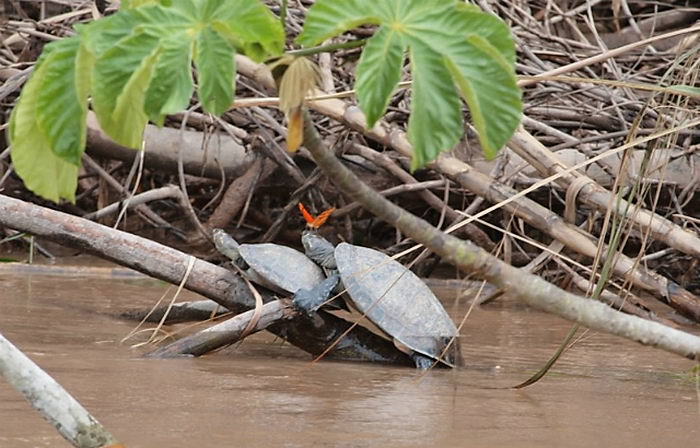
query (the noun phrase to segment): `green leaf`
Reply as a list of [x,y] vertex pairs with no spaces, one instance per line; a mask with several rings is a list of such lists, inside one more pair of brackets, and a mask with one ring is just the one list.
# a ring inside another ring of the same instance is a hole
[[87,97],[92,95],[92,106],[104,131],[120,144],[136,148],[141,146],[142,133],[149,118],[161,125],[165,115],[177,112],[188,105],[193,88],[192,63],[196,50],[200,84],[199,90],[205,110],[217,113],[227,110],[233,99],[234,45],[258,60],[281,54],[284,42],[284,32],[278,20],[260,0],[183,0],[173,1],[124,0],[119,12],[88,24],[76,25],[77,36],[47,45],[22,93],[12,114],[8,135],[12,142],[12,155],[17,171],[29,189],[47,198],[58,200],[62,197],[74,200],[77,169],[85,144]]
[[93,106],[104,131],[121,144],[138,148],[147,117],[159,125],[163,122],[165,115],[180,111],[188,105],[193,87],[191,64],[193,59],[198,69],[199,87],[198,92],[205,110],[218,114],[225,112],[233,101],[234,51],[232,45],[234,39],[244,50],[249,49],[254,57],[277,55],[281,52],[284,39],[280,24],[260,1],[182,0],[175,3],[169,8],[151,4],[121,12],[87,27],[86,36],[88,46],[96,56]]
[[48,57],[37,65],[32,76],[24,87],[20,98],[12,112],[10,119],[8,135],[11,145],[11,157],[15,171],[22,179],[29,190],[42,197],[57,202],[62,198],[75,202],[75,192],[77,185],[78,166],[74,165],[55,155],[50,146],[50,142],[37,121],[38,113],[38,99],[42,89],[48,65],[42,62],[50,61]]
[[191,52],[192,40],[183,34],[162,41],[162,50],[156,64],[154,74],[146,93],[145,110],[151,120],[160,126],[162,126],[165,115],[177,113],[187,107],[193,92],[193,83],[191,67]]
[[344,1],[317,1],[308,12],[302,32],[297,38],[298,43],[307,47],[319,44],[327,39],[364,24],[380,24],[381,20],[377,14],[377,2],[369,2],[365,0],[348,0]]
[[[144,105],[145,94],[152,74],[159,51],[159,39],[146,31],[140,31],[121,40],[96,59],[93,77],[94,81],[93,92],[93,107],[103,130],[119,144],[137,149],[141,147],[141,135],[147,121]],[[128,119],[131,126],[121,120]],[[137,127],[132,126],[141,124]]]
[[459,98],[453,82],[448,71],[444,69],[443,56],[438,53],[432,52],[426,47],[415,42],[410,51],[411,63],[411,72],[413,76],[413,85],[411,111],[408,127],[408,138],[416,148],[422,148],[414,151],[411,167],[415,169],[436,158],[439,153],[454,146],[461,136],[463,124]]
[[393,93],[400,79],[404,48],[403,42],[399,33],[386,27],[380,30],[376,35],[369,39],[361,56],[357,69],[357,78],[355,86],[359,103],[366,116],[368,128],[373,127],[377,120],[384,114]]
[[145,103],[146,91],[148,87],[159,55],[159,51],[155,51],[144,59],[138,68],[131,76],[118,97],[112,115],[111,127],[109,131],[114,140],[128,147],[138,149],[142,147],[143,132],[148,121],[148,117],[145,111]]
[[120,5],[120,10],[132,9],[144,6],[155,5],[153,4],[167,6],[171,5],[171,0],[121,0]]
[[458,90],[467,103],[484,153],[491,158],[507,142],[520,121],[522,110],[521,93],[517,85],[514,68],[515,48],[507,25],[495,16],[481,12],[477,7],[454,0],[318,0],[309,10],[304,28],[297,41],[308,47],[362,24],[380,24],[374,36],[367,43],[358,66],[356,88],[360,105],[367,117],[368,125],[372,126],[385,111],[404,64],[403,51],[408,48],[411,61],[410,67],[413,79],[411,113],[407,135],[414,148],[413,168],[417,168],[434,159],[442,151],[451,149],[459,140],[463,131],[460,104],[455,94]]
[[[139,25],[138,16],[131,10],[118,11],[120,12],[85,25],[79,25],[75,27],[80,31],[80,37],[84,42],[86,46],[93,55],[100,55],[111,48],[115,43],[132,33],[135,27]],[[151,9],[147,7],[143,9]]]
[[208,112],[218,115],[229,109],[233,100],[233,75],[235,71],[234,62],[234,48],[221,35],[210,29],[205,29],[197,35],[196,50],[194,59],[198,72],[198,95],[204,109]]
[[204,18],[207,22],[211,21],[213,29],[220,33],[229,40],[231,44],[242,50],[247,56],[258,62],[281,55],[284,47],[285,37],[284,31],[277,17],[261,2],[248,0],[203,0],[210,6],[205,10],[211,12]]
[[79,165],[85,145],[86,133],[87,98],[89,90],[92,61],[91,55],[82,49],[80,41],[77,37],[52,42],[53,48],[42,63],[41,87],[37,92],[36,104],[37,124],[47,140],[49,148],[58,156],[75,165]]
[[[485,39],[496,48],[509,64],[515,64],[516,60],[516,54],[514,45],[510,30],[507,24],[497,17],[491,14],[484,13],[481,9],[476,6],[464,3],[459,3],[458,7],[460,14],[454,16],[454,19],[458,20],[457,26],[461,26],[466,35],[471,35],[475,34]],[[478,29],[477,33],[473,32]]]
[[488,158],[494,157],[502,146],[506,143],[521,120],[522,109],[521,92],[507,62],[487,41],[479,36],[469,36],[465,44],[455,49],[454,58],[449,59],[448,67],[469,107],[474,125],[479,134],[482,150]]

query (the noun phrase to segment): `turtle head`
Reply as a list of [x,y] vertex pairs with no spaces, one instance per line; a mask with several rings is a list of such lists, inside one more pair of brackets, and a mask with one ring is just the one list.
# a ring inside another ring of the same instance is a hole
[[331,269],[336,269],[335,254],[334,255],[335,247],[330,242],[321,236],[316,231],[310,230],[305,230],[302,234],[302,244],[305,250],[305,254],[315,262],[324,267]]
[[234,238],[221,229],[214,229],[212,233],[214,243],[218,251],[232,260],[237,261],[240,257],[239,249],[239,245]]

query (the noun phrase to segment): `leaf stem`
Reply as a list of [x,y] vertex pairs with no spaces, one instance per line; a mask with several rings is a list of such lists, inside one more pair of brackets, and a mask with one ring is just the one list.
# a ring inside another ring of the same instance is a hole
[[367,39],[361,39],[357,40],[349,41],[339,43],[335,43],[313,47],[294,50],[288,51],[286,54],[297,56],[306,56],[326,52],[330,52],[342,49],[349,49],[359,47],[364,45],[367,41]]
[[282,28],[284,31],[286,24],[287,10],[288,4],[288,0],[281,0],[281,4],[280,8],[279,17]]

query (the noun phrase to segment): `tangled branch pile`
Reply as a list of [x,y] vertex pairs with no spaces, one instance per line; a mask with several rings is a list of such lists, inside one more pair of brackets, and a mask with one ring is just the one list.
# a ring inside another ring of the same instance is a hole
[[[471,128],[459,146],[424,170],[409,172],[411,148],[404,135],[410,100],[407,89],[397,91],[382,122],[369,131],[350,91],[360,48],[320,54],[321,90],[336,97],[307,101],[315,122],[328,144],[362,179],[405,208],[443,228],[490,209],[456,231],[513,264],[541,274],[556,283],[590,292],[604,259],[614,257],[613,280],[601,298],[629,313],[665,321],[676,316],[652,297],[691,319],[700,321],[700,241],[697,237],[700,218],[698,135],[695,107],[700,9],[688,1],[650,2],[628,1],[481,1],[474,2],[511,24],[518,48],[518,71],[524,91],[525,111],[522,127],[495,161],[485,161]],[[138,153],[110,142],[92,120],[75,204],[52,205],[70,213],[170,241],[200,253],[212,253],[207,237],[214,228],[227,227],[242,241],[276,241],[298,245],[302,221],[295,210],[300,200],[318,212],[334,205],[338,209],[324,232],[333,239],[341,238],[396,253],[412,243],[344,198],[327,178],[323,177],[304,148],[293,159],[285,150],[284,116],[276,109],[275,85],[266,68],[238,55],[237,103],[221,118],[204,115],[195,101],[187,112],[167,119],[165,128],[147,127],[144,152]],[[44,43],[71,34],[72,25],[100,16],[97,6],[82,1],[5,2],[0,32],[0,111],[5,121]],[[12,173],[8,150],[0,146],[0,187],[4,194],[38,202]],[[287,31],[292,37],[300,31],[309,1],[291,1],[288,11]],[[429,275],[440,260],[428,256],[414,266],[423,276]],[[360,28],[336,42],[367,37],[372,30]],[[644,39],[667,34],[673,36],[644,43]],[[123,213],[126,198],[130,212]]]

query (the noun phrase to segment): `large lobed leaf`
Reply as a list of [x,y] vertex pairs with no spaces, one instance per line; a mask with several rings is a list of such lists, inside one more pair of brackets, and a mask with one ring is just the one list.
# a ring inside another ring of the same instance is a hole
[[413,82],[411,113],[408,129],[409,138],[414,147],[413,168],[422,166],[435,158],[442,151],[452,149],[463,133],[462,115],[456,93],[460,93],[467,103],[484,153],[492,158],[510,137],[520,121],[522,109],[521,95],[514,72],[515,49],[508,27],[497,17],[484,13],[475,7],[456,0],[317,0],[310,10],[298,42],[306,46],[315,45],[326,39],[363,24],[376,24],[380,27],[366,45],[357,68],[356,90],[360,106],[365,113],[370,127],[384,114],[399,80],[404,61],[404,54],[408,51]]
[[188,105],[194,86],[190,69],[193,60],[198,71],[198,93],[204,110],[218,115],[226,111],[233,100],[234,55],[237,48],[256,58],[267,58],[281,53],[284,36],[278,21],[263,4],[256,0],[182,0],[173,3],[171,7],[152,4],[122,12],[92,25],[86,33],[90,46],[96,54],[93,102],[96,114],[104,130],[118,142],[139,149],[142,131],[148,119],[161,125],[165,115],[180,111]]
[[56,201],[63,197],[74,201],[77,171],[85,145],[87,102],[91,94],[93,108],[104,131],[117,142],[133,148],[140,148],[144,128],[149,120],[161,125],[166,115],[183,110],[189,103],[194,87],[191,69],[193,60],[198,72],[198,91],[204,110],[216,114],[225,113],[233,100],[234,55],[236,51],[242,51],[257,60],[280,55],[284,44],[284,33],[278,20],[260,0],[133,0],[124,3],[118,13],[85,25],[77,26],[78,36],[48,44],[10,117],[10,136],[14,166],[28,188],[37,194]]

